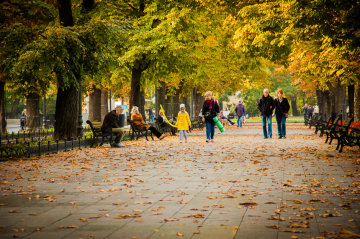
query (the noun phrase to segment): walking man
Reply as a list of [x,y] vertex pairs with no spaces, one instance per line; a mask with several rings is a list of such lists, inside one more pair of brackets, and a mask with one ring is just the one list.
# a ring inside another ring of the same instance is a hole
[[245,107],[242,103],[242,100],[239,100],[239,104],[236,105],[235,112],[237,116],[237,127],[242,127],[243,121],[243,117],[246,117]]
[[[264,88],[263,92],[263,96],[258,101],[258,108],[261,114],[263,130],[263,134],[265,139],[269,137],[272,138],[272,117],[273,111],[275,107],[275,102],[273,98],[269,95],[269,90]],[[267,127],[265,126],[268,126],[268,130],[267,132]]]

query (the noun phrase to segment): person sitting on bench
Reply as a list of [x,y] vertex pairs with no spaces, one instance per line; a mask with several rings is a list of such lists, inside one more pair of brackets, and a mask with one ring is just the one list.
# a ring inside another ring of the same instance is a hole
[[133,106],[131,113],[131,120],[136,126],[139,130],[144,129],[144,128],[151,131],[157,138],[161,140],[167,136],[165,135],[160,132],[154,127],[145,123],[142,116],[139,112],[139,110],[137,106]]
[[[162,111],[161,112],[160,110],[159,115],[157,119],[159,124],[159,127],[164,128],[168,127],[170,129],[171,133],[171,135],[176,136],[176,128],[170,126],[166,121]],[[171,123],[173,123],[172,121]]]
[[120,142],[123,138],[126,132],[126,130],[120,127],[118,121],[119,123],[119,115],[121,115],[124,109],[120,106],[116,106],[115,109],[106,114],[102,125],[101,130],[104,133],[108,133],[108,134],[112,133],[116,135],[115,141],[116,142],[110,146],[115,147],[124,147],[126,146],[120,143]]

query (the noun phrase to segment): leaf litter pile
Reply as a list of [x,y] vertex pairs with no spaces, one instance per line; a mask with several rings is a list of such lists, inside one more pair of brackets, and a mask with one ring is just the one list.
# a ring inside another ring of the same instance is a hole
[[113,149],[106,146],[98,148],[78,150],[27,160],[1,162],[0,181],[0,236],[15,238],[29,236],[35,238],[42,233],[56,232],[54,238],[145,238],[279,238],[360,238],[360,183],[359,178],[360,154],[358,148],[345,148],[343,153],[338,153],[333,145],[328,145],[311,131],[302,126],[288,125],[288,139],[263,139],[260,126],[246,126],[242,129],[229,127],[224,134],[216,134],[214,143],[206,144],[203,131],[194,131],[189,134],[189,142],[180,144],[177,137],[168,137],[161,141],[146,141],[142,139],[125,143],[125,148]]

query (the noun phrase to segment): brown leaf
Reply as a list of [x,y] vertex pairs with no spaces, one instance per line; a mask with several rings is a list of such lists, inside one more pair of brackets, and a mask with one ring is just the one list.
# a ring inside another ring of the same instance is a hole
[[126,215],[119,215],[113,218],[114,219],[123,219],[130,218],[141,217],[141,215],[137,214],[128,214]]
[[254,206],[258,204],[254,202],[246,202],[244,203],[239,203],[239,205],[250,206]]
[[344,228],[341,228],[340,233],[342,234],[346,234],[347,236],[354,237],[360,237],[360,234],[358,234],[354,232]]
[[67,229],[80,228],[78,226],[74,225],[71,225],[67,226],[60,226],[59,228],[63,229]]
[[180,219],[176,218],[168,218],[164,219],[164,221],[169,222],[173,221],[177,221]]

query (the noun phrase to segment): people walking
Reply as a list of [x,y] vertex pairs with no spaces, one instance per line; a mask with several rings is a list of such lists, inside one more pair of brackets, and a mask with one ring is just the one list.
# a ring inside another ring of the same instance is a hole
[[307,113],[308,105],[307,104],[303,104],[305,105],[302,107],[302,113],[303,111],[305,125],[307,125],[307,121],[308,123],[307,118],[308,120]]
[[314,110],[311,106],[310,104],[307,108],[306,113],[307,111],[307,117],[309,123],[312,118]]
[[125,128],[121,128],[118,122],[119,122],[119,117],[122,113],[124,109],[120,106],[116,106],[115,108],[116,109],[109,112],[105,115],[101,129],[102,133],[112,133],[116,135],[116,137],[114,143],[110,146],[115,147],[125,147],[124,145],[120,143],[124,136],[126,132]]
[[152,108],[150,107],[148,110],[149,123],[155,122],[154,121],[154,116]]
[[283,97],[283,92],[282,90],[278,90],[277,94],[279,98],[275,99],[275,108],[276,106],[275,113],[277,123],[278,133],[278,137],[279,139],[284,138],[286,138],[286,118],[288,118],[288,112],[290,108],[290,107],[289,103],[287,99]]
[[212,98],[212,93],[213,92],[209,91],[205,93],[205,100],[203,104],[202,110],[202,114],[203,116],[202,121],[205,122],[206,128],[206,141],[207,143],[212,142],[214,142],[215,127],[215,123],[213,119],[220,112],[219,107],[219,106],[216,100]]
[[275,105],[274,99],[269,95],[269,91],[268,89],[264,89],[262,98],[259,99],[257,103],[258,109],[260,111],[262,120],[263,134],[265,139],[269,137],[272,138],[272,116]]
[[186,111],[185,108],[185,104],[181,104],[180,107],[180,111],[178,114],[177,121],[175,125],[176,127],[177,125],[180,136],[180,142],[181,144],[184,136],[185,139],[185,143],[187,143],[187,129],[188,131],[191,127],[191,123],[189,115]]
[[236,105],[235,110],[234,110],[237,116],[237,127],[242,127],[243,121],[243,117],[246,117],[245,106],[243,105],[241,100],[239,100],[239,104]]
[[141,115],[137,106],[133,106],[131,113],[131,121],[135,124],[138,129],[142,129],[145,128],[151,131],[157,138],[161,140],[167,136],[165,135],[160,132],[154,127],[144,122],[142,115]]

